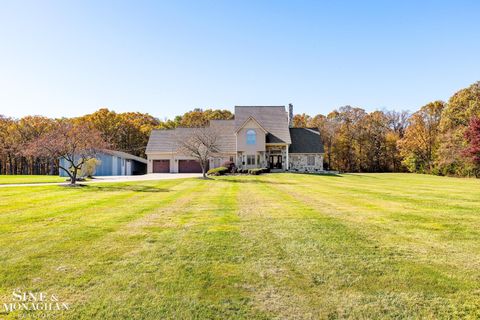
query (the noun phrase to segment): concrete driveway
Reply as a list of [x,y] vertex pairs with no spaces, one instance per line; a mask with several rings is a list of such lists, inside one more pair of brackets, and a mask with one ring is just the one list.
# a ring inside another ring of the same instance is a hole
[[[161,180],[174,179],[194,178],[198,178],[202,176],[202,174],[194,173],[157,173],[153,174],[149,174],[136,176],[103,176],[95,177],[91,180],[83,182],[77,182],[82,184],[103,183],[116,183],[120,182],[141,181]],[[52,183],[40,183],[18,184],[8,184],[0,185],[0,188],[9,187],[36,186],[61,185],[65,185],[69,183],[67,182],[58,183],[54,182]]]

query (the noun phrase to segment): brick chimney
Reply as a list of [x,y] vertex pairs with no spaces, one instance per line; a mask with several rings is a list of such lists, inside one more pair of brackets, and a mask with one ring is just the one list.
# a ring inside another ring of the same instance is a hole
[[293,126],[293,104],[290,103],[289,106],[289,113],[288,117],[289,123],[289,127],[292,128]]

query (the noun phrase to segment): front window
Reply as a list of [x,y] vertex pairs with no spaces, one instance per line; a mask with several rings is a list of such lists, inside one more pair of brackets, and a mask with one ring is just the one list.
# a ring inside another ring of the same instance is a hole
[[255,130],[251,129],[250,129],[246,131],[247,144],[250,145],[255,145],[256,143],[256,134]]
[[255,165],[255,155],[247,155],[247,165]]
[[307,159],[307,165],[310,166],[315,166],[315,156],[308,156]]

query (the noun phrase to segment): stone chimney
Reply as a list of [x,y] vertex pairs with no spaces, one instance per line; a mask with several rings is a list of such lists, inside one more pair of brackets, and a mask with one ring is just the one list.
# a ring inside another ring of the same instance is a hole
[[290,103],[289,106],[289,115],[288,113],[289,127],[292,128],[293,126],[293,104]]

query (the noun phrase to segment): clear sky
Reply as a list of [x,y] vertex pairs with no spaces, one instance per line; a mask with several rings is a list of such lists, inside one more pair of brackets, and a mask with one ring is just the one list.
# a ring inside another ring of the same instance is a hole
[[0,0],[0,114],[17,117],[29,114],[39,114],[54,117],[83,115],[104,106],[117,111],[136,111],[147,112],[162,119],[179,114],[196,107],[231,108],[235,105],[283,105],[293,102],[296,113],[325,113],[346,104],[372,110],[385,108],[415,110],[429,101],[448,98],[454,92],[480,79],[480,1],[392,1],[263,1],[94,1],[4,1]]

